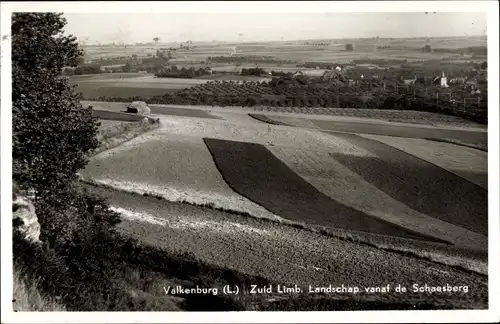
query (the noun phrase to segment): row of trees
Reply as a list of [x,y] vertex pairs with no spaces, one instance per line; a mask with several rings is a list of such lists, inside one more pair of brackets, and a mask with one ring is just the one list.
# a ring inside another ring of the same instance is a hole
[[90,63],[104,66],[107,65],[116,65],[125,64],[130,61],[136,59],[137,59],[137,55],[132,55],[134,56],[122,56],[106,57],[102,57],[91,60],[91,62]]
[[101,65],[97,64],[87,64],[80,66],[76,67],[73,71],[74,75],[96,74],[102,73],[102,70]]
[[177,66],[172,66],[170,67],[165,67],[158,71],[155,75],[156,77],[165,78],[182,78],[189,79],[211,74],[210,68],[204,68],[194,69],[193,67],[189,68],[183,67],[179,69]]
[[257,67],[255,68],[245,68],[241,69],[241,71],[240,75],[245,76],[260,76],[266,74],[266,72],[264,69]]
[[206,59],[207,63],[224,63],[233,64],[240,63],[238,64],[249,63],[258,63],[281,64],[291,64],[295,62],[288,60],[282,60],[277,58],[273,56],[264,56],[246,55],[244,56],[223,56],[209,57]]

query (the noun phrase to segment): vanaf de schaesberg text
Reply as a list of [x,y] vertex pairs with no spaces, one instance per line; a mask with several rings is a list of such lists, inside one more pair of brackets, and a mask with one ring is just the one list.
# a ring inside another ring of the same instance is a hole
[[[349,286],[344,284],[340,285],[316,286],[309,285],[306,289],[298,287],[297,285],[292,286],[280,285],[268,285],[264,286],[252,285],[244,293],[257,294],[290,294],[313,293],[351,294],[368,293],[460,293],[469,293],[469,286],[456,286],[447,284],[436,286],[415,283],[409,287],[400,284],[394,285],[388,284],[384,286],[368,287]],[[180,286],[167,286],[163,287],[165,294],[170,295],[206,294],[217,295],[220,293],[227,295],[237,295],[243,291],[237,286],[233,286],[227,285],[221,288],[223,289],[202,287],[197,286],[188,288]]]

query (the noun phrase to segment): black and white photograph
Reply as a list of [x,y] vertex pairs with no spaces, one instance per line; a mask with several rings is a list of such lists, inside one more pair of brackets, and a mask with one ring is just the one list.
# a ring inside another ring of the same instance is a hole
[[128,322],[215,321],[253,322],[378,321],[494,321],[499,319],[499,221],[498,1],[285,2],[102,2],[2,2],[1,128],[2,196],[2,322]]

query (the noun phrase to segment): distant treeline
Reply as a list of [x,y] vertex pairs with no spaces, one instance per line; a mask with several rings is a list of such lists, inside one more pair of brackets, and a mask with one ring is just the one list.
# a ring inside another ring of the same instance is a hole
[[260,68],[256,67],[258,68],[243,68],[241,71],[240,75],[243,76],[260,76],[264,74],[266,74],[266,72],[264,69]]
[[202,76],[211,74],[211,70],[208,68],[202,68],[196,69],[192,67],[188,68],[183,67],[179,69],[177,66],[173,66],[169,67],[164,67],[154,75],[157,77],[164,78],[179,78],[190,79]]
[[[104,57],[93,59],[90,63],[95,64],[102,65],[100,66],[113,65],[118,65],[125,64],[130,61],[134,59],[132,56],[117,56],[115,57]],[[135,54],[135,58],[138,58],[137,57]]]
[[288,60],[280,60],[275,57],[271,56],[258,56],[249,55],[245,56],[225,56],[207,57],[207,63],[226,63],[235,64],[240,63],[238,64],[249,63],[259,63],[282,64],[290,64],[295,62]]
[[372,64],[382,66],[394,65],[401,64],[407,62],[407,60],[393,59],[356,59],[351,61],[354,64]]
[[481,56],[487,56],[487,47],[485,46],[474,46],[472,47],[466,47],[454,49],[446,48],[434,48],[433,51],[439,53],[453,53],[466,55]]
[[78,75],[93,74],[97,74],[102,73],[101,66],[102,65],[96,64],[85,64],[77,67],[73,69],[66,69],[64,72],[65,75]]
[[311,68],[328,69],[333,69],[342,64],[334,63],[316,62],[306,62],[302,64],[298,64],[297,67]]
[[302,64],[297,65],[297,67],[312,68],[316,68],[323,69],[332,70],[338,67],[344,68],[346,66],[350,66],[358,64],[370,64],[382,66],[387,66],[405,63],[407,60],[389,59],[356,59],[351,61],[352,62],[348,64],[342,63],[337,63],[315,62],[306,62]]

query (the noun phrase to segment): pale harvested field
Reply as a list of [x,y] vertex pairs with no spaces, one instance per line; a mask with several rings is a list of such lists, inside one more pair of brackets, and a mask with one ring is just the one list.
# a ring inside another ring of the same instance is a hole
[[194,119],[175,116],[160,116],[162,128],[155,132],[156,136],[161,136],[167,138],[171,135],[201,138],[205,137],[217,139],[247,142],[269,145],[326,151],[352,155],[371,155],[367,151],[352,144],[347,141],[335,139],[329,135],[312,130],[302,129],[285,126],[268,125],[264,124],[244,125],[236,125],[228,121],[212,119]]
[[155,132],[150,132],[118,147],[104,152],[94,157],[81,174],[85,178],[101,184],[108,185],[125,191],[147,193],[164,197],[170,201],[185,201],[195,204],[212,204],[216,207],[242,212],[247,212],[257,217],[264,217],[277,220],[276,216],[232,191],[217,170],[210,154],[201,139],[191,138],[181,138],[173,136],[163,136],[156,140]]
[[421,139],[406,138],[375,135],[361,135],[361,136],[375,140],[391,146],[410,154],[432,163],[486,189],[488,189],[488,153],[475,149],[457,145]]
[[267,146],[267,149],[289,166],[295,172],[319,190],[328,196],[346,205],[354,208],[374,217],[393,223],[420,233],[445,240],[454,244],[458,247],[486,250],[488,242],[487,237],[418,212],[388,195],[372,184],[366,181],[359,175],[335,160],[326,152]]

